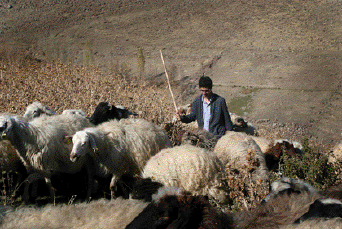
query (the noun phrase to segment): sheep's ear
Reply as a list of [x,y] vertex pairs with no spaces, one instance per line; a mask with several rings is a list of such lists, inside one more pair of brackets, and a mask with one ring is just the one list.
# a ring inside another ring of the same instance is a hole
[[7,138],[7,134],[6,133],[2,133],[1,138],[2,139],[6,139]]
[[108,104],[109,109],[107,110],[112,110],[113,109],[113,105],[109,103]]
[[94,137],[92,135],[88,134],[89,138],[89,140],[91,147],[93,150],[95,154],[99,151],[98,150]]
[[65,136],[64,141],[65,144],[71,144],[72,142],[72,136]]

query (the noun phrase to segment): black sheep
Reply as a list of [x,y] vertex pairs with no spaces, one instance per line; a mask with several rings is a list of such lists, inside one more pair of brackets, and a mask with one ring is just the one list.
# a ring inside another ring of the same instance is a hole
[[160,229],[164,228],[183,229],[215,229],[232,228],[232,220],[230,216],[219,211],[211,206],[208,200],[205,196],[195,196],[178,192],[175,188],[173,191],[177,194],[169,194],[169,190],[165,190],[165,195],[160,195],[160,194],[164,188],[158,189],[158,194],[153,196],[153,200],[125,229]]
[[94,124],[95,125],[108,121],[112,119],[116,119],[119,120],[123,118],[127,118],[131,115],[137,115],[129,111],[124,107],[120,106],[115,106],[107,102],[100,102],[96,107],[94,112],[90,118],[90,122]]

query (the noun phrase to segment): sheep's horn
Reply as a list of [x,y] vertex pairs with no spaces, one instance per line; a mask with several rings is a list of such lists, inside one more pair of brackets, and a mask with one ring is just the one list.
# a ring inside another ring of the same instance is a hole
[[98,150],[94,137],[92,135],[88,134],[89,138],[90,144],[95,154],[96,152],[97,154]]

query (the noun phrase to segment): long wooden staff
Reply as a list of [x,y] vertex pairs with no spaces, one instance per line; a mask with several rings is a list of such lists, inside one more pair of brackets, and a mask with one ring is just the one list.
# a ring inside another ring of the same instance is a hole
[[171,87],[167,71],[165,65],[165,63],[163,57],[162,51],[160,50],[161,57],[163,64],[165,72],[166,77],[167,79],[168,85],[173,101],[176,112],[178,112],[178,110],[174,97]]

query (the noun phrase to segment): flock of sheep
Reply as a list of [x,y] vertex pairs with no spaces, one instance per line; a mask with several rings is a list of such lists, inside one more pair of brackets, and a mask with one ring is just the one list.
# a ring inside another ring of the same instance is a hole
[[[76,188],[70,188],[66,191],[68,196],[78,194],[77,188],[84,196],[84,202],[77,204],[59,204],[55,206],[51,204],[40,208],[21,207],[16,209],[2,206],[1,228],[235,228],[313,228],[312,224],[334,228],[342,228],[341,216],[342,204],[339,200],[340,187],[336,188],[333,193],[319,191],[305,182],[285,177],[271,184],[269,194],[256,209],[235,213],[227,213],[219,211],[210,203],[210,198],[222,204],[229,202],[229,188],[223,177],[227,169],[246,170],[254,181],[261,180],[266,182],[269,178],[269,170],[278,165],[281,149],[286,148],[289,155],[301,153],[302,147],[300,143],[286,140],[270,140],[254,135],[255,129],[240,117],[231,114],[235,131],[229,131],[217,141],[207,132],[197,130],[189,134],[184,134],[181,145],[174,146],[163,128],[153,123],[137,117],[124,107],[111,105],[107,102],[100,102],[91,117],[87,117],[82,110],[65,110],[60,115],[38,101],[28,106],[24,115],[0,114],[0,170],[9,172],[13,171],[19,173],[19,182],[24,182],[23,199],[27,205],[34,202],[38,192],[37,181],[43,179],[48,188],[52,204],[63,185],[55,185],[53,178],[62,174],[72,183],[81,184]],[[105,199],[93,200],[87,203],[103,183],[110,191],[111,200]],[[336,156],[341,147],[336,147]],[[253,163],[253,170],[248,166]]]

